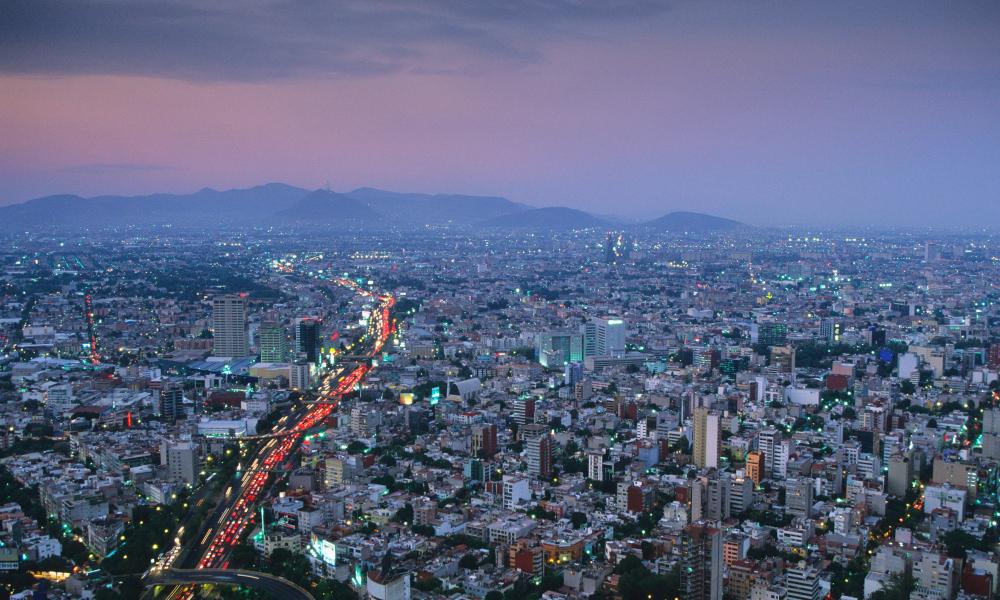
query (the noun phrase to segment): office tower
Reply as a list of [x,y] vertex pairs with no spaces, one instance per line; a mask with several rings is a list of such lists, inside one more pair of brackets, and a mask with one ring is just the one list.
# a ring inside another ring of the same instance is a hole
[[721,444],[719,415],[711,413],[707,407],[699,407],[695,409],[693,419],[694,423],[694,444],[693,461],[696,466],[704,468],[713,467],[717,469]]
[[260,361],[267,363],[280,363],[287,360],[287,343],[284,327],[279,323],[271,321],[266,321],[261,324],[259,331],[260,341]]
[[767,346],[784,346],[787,342],[787,325],[783,323],[771,322],[766,323],[762,323],[758,325],[758,334],[757,343]]
[[683,596],[686,600],[722,600],[722,566],[721,535],[719,530],[704,524],[698,523],[685,527],[680,537]]
[[178,384],[168,383],[160,390],[159,407],[159,412],[162,419],[168,422],[173,422],[184,416],[183,399],[183,390]]
[[214,342],[213,354],[217,356],[238,358],[250,355],[249,347],[247,339],[247,299],[241,296],[227,295],[213,298],[213,320]]
[[562,368],[567,364],[573,362],[583,362],[583,335],[578,333],[563,331],[539,333],[536,338],[536,355],[540,364],[547,368]]
[[758,435],[758,449],[763,456],[764,474],[764,478],[773,478],[775,471],[775,457],[777,448],[781,441],[781,434],[777,429],[773,428],[761,429]]
[[807,566],[805,562],[801,562],[786,569],[786,600],[818,600],[820,596],[819,583],[820,578],[819,571],[815,568]]
[[813,480],[808,478],[802,478],[798,479],[791,479],[786,482],[786,492],[785,501],[786,513],[796,516],[807,518],[811,517],[813,501]]
[[320,355],[320,323],[317,319],[304,318],[299,320],[296,329],[296,335],[295,340],[297,353],[305,354],[306,361],[311,364],[315,364],[319,361]]
[[548,427],[540,424],[527,424],[521,428],[521,435],[527,451],[528,473],[542,479],[550,479],[552,472],[552,443]]
[[753,482],[755,486],[759,486],[764,476],[764,456],[761,451],[757,450],[746,453],[746,467],[747,477]]
[[582,326],[584,339],[583,340],[584,356],[623,356],[625,352],[626,325],[623,319],[615,317],[604,317],[591,320]]
[[195,465],[195,445],[190,441],[177,441],[164,438],[161,442],[160,453],[161,465],[167,467],[167,471],[171,479],[182,481],[187,484],[192,485],[196,482],[197,476]]
[[473,456],[488,459],[493,457],[497,451],[497,429],[495,424],[486,424],[473,427],[471,437],[471,444]]
[[839,344],[841,340],[843,326],[841,321],[834,319],[822,319],[820,327],[820,336],[823,341],[829,344]]
[[924,258],[925,262],[935,262],[941,259],[941,246],[935,242],[925,242],[925,254]]
[[604,247],[604,256],[606,264],[613,264],[615,261],[615,253],[614,249],[615,237],[613,233],[608,233],[605,240]]

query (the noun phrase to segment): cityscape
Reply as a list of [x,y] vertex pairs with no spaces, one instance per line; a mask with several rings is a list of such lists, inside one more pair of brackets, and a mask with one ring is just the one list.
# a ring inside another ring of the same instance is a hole
[[189,3],[184,0],[65,2],[0,2],[0,408],[0,600],[1000,600],[1000,96],[1000,7],[988,2],[787,3],[614,1]]

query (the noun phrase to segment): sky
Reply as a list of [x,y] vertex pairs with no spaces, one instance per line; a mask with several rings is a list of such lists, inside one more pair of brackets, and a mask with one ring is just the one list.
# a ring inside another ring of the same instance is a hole
[[830,1],[463,0],[217,0],[5,0],[0,6],[0,205],[54,193],[133,194],[247,187],[273,181],[345,191],[362,185],[404,191],[498,195],[537,206],[565,206],[640,219],[684,209],[705,212],[757,224],[1000,226],[1000,2]]

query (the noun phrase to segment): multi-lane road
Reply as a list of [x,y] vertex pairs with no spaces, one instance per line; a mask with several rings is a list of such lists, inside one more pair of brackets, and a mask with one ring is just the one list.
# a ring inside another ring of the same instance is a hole
[[[194,550],[199,557],[196,568],[200,570],[225,570],[229,564],[229,554],[245,532],[256,522],[256,510],[272,480],[272,473],[289,461],[295,448],[309,430],[319,425],[337,408],[340,398],[355,389],[371,369],[371,362],[367,360],[348,368],[342,368],[332,372],[324,379],[318,390],[320,401],[283,417],[277,423],[271,437],[267,438],[244,473],[238,485],[227,489],[221,510],[216,520],[208,529]],[[391,310],[395,303],[394,297],[388,294],[376,295],[362,288],[351,280],[339,279],[333,281],[375,301],[368,323],[368,328],[362,337],[355,352],[371,359],[379,354],[392,333]],[[153,584],[166,573],[175,571],[173,561],[164,561],[151,571],[147,581]],[[217,583],[240,584],[249,578],[234,576],[212,580],[199,578],[197,583]],[[189,586],[174,591],[170,596],[187,599],[194,595]]]
[[239,570],[207,569],[170,569],[150,576],[147,582],[152,585],[176,585],[180,586],[201,585],[230,585],[251,587],[269,593],[274,597],[283,600],[312,600],[313,596],[307,591],[295,584],[282,578],[255,572]]

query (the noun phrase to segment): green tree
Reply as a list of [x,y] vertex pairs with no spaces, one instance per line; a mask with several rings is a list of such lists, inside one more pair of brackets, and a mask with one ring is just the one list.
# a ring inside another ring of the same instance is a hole
[[459,563],[459,567],[463,569],[474,569],[479,565],[479,561],[476,555],[472,553],[467,553],[460,559]]

